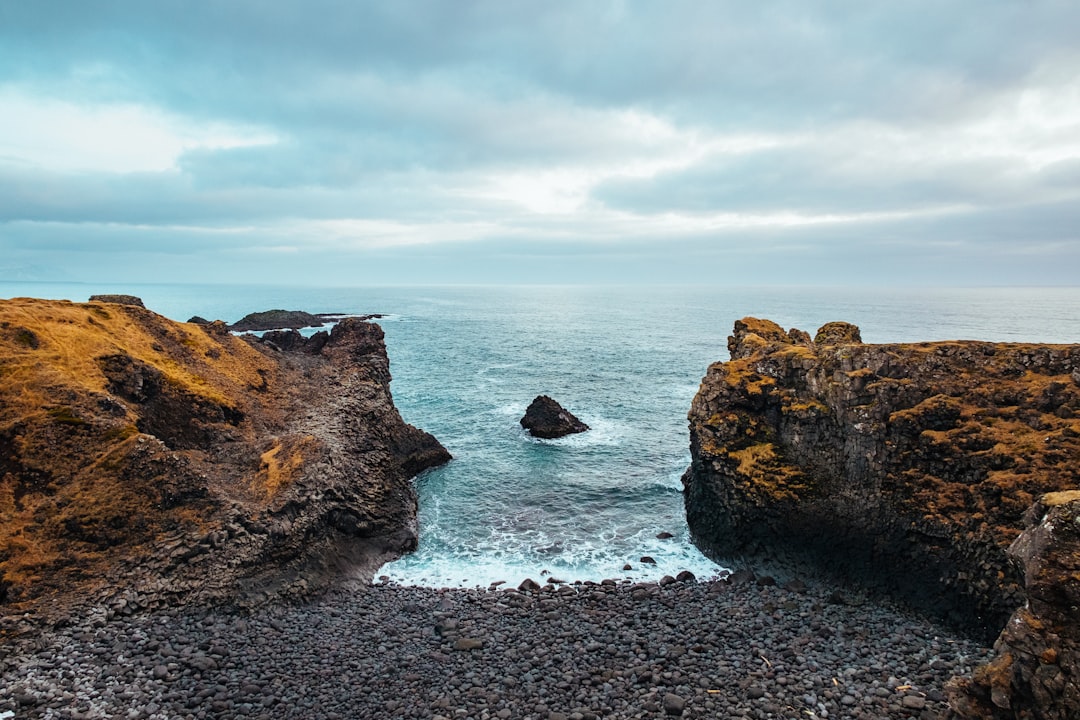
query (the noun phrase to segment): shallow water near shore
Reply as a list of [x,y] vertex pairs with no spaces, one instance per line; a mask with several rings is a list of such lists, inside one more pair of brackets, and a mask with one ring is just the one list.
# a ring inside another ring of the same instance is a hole
[[[704,578],[721,570],[692,547],[683,512],[680,477],[689,462],[686,413],[709,362],[727,359],[726,338],[735,319],[752,314],[812,332],[830,319],[858,323],[866,342],[972,339],[1003,341],[1080,342],[1080,289],[960,289],[926,290],[661,287],[657,288],[565,287],[278,288],[255,286],[109,286],[0,283],[0,296],[58,297],[81,301],[100,291],[138,294],[151,309],[181,321],[193,315],[234,321],[251,311],[279,308],[324,312],[381,313],[392,367],[394,399],[406,420],[436,434],[456,459],[419,477],[420,547],[416,553],[385,566],[379,573],[397,583],[430,586],[469,586],[552,577],[568,581],[613,578],[652,580],[687,569]],[[588,433],[552,441],[532,439],[517,424],[527,405],[538,394],[550,394],[592,427]]]

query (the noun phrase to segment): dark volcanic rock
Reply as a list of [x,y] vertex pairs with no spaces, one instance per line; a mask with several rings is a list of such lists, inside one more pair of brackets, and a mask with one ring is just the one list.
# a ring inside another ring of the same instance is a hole
[[519,423],[534,436],[548,439],[562,437],[566,435],[587,431],[589,427],[551,398],[545,395],[541,395],[534,399],[525,412]]
[[206,325],[210,324],[210,321],[200,316],[196,315],[190,318],[187,322],[193,324]]
[[202,326],[173,322],[140,307],[19,299],[0,302],[0,327],[32,330],[39,343],[34,349],[16,332],[0,332],[0,366],[20,377],[18,387],[0,383],[0,568],[6,610],[19,613],[32,609],[60,616],[82,604],[118,595],[136,598],[140,607],[197,601],[257,604],[279,595],[303,595],[345,573],[363,578],[388,559],[416,547],[416,496],[409,477],[451,457],[434,437],[402,421],[391,399],[389,363],[380,326],[351,318],[306,340],[298,333],[276,334],[279,346],[252,336],[232,336],[220,321]]
[[231,331],[242,332],[287,329],[297,329],[309,327],[322,327],[324,322],[322,317],[302,311],[293,311],[277,309],[267,311],[251,313],[228,327]]
[[1016,610],[995,644],[995,658],[975,671],[973,677],[953,680],[948,689],[950,704],[959,717],[969,720],[1018,720],[1022,718],[1039,718],[1045,720],[1071,720],[1080,717],[1080,505],[1080,490],[1045,495],[1027,514],[1029,526],[1009,548],[1009,555],[1021,568],[1028,597],[1028,604]]
[[1080,391],[1069,376],[1080,364],[1080,346],[949,342],[883,345],[859,345],[856,327],[832,322],[818,333],[819,343],[807,344],[805,333],[787,332],[771,321],[747,318],[738,322],[728,344],[733,360],[711,366],[690,411],[692,464],[684,477],[687,517],[696,542],[710,557],[725,560],[743,557],[785,565],[799,576],[804,569],[831,573],[905,600],[913,605],[992,637],[1025,597],[1004,551],[1022,530],[1022,515],[1039,494],[1075,487],[1080,444],[1080,423],[1068,409],[1080,407]]
[[139,297],[123,294],[98,294],[90,297],[88,302],[113,303],[138,307],[142,308],[145,307],[143,302]]

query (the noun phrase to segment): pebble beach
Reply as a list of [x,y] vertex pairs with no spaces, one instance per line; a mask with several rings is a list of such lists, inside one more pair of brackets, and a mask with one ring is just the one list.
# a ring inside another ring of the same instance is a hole
[[3,659],[0,718],[134,718],[148,719],[257,718],[263,720],[377,718],[584,720],[599,718],[714,718],[880,720],[886,718],[939,718],[947,709],[942,687],[953,674],[967,673],[990,656],[987,649],[916,616],[825,587],[780,586],[752,581],[677,582],[668,577],[662,584],[601,583],[548,585],[538,589],[437,589],[383,584],[346,591],[339,589],[305,604],[267,606],[253,613],[188,608],[123,615],[90,614],[68,626],[45,633]]

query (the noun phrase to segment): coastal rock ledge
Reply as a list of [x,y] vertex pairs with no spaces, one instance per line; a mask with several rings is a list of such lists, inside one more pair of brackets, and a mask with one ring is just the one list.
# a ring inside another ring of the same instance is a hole
[[819,571],[889,595],[989,640],[1001,630],[1011,613],[1028,599],[1005,552],[1024,528],[1023,515],[1042,494],[1080,487],[1080,345],[1010,344],[968,341],[877,345],[861,344],[856,326],[840,322],[827,324],[814,339],[800,330],[785,331],[772,321],[746,318],[737,322],[728,343],[732,360],[711,365],[689,412],[692,464],[683,477],[687,518],[695,541],[706,554],[720,561],[745,560],[800,572]]
[[250,605],[281,595],[304,594],[344,574],[363,579],[384,561],[416,547],[416,500],[409,477],[451,457],[433,436],[403,422],[391,399],[389,364],[380,326],[357,319],[344,319],[327,334],[277,343],[229,334],[224,323],[175,323],[135,304],[112,301],[77,303],[20,298],[0,302],[0,614],[12,618],[28,610],[56,616],[91,603],[121,613],[191,601]]

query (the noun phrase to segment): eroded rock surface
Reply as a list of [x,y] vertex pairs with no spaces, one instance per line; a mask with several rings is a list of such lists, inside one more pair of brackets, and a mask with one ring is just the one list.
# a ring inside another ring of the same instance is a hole
[[392,556],[411,550],[416,544],[416,498],[409,477],[450,457],[434,437],[402,421],[391,400],[389,367],[381,327],[356,319],[344,319],[330,332],[297,341],[294,347],[232,336],[220,321],[202,325],[176,323],[134,305],[20,299],[0,302],[0,568],[5,611],[59,612],[79,600],[118,596],[129,610],[191,600],[254,603],[282,593],[303,593],[347,571],[361,577]]
[[973,678],[953,679],[948,690],[950,705],[958,717],[967,720],[1018,720],[1022,718],[1037,718],[1041,720],[1073,720],[1080,716],[1080,552],[1080,490],[1045,495],[1027,514],[1028,527],[1009,548],[1009,555],[1021,569],[1028,598],[1026,605],[1016,610],[995,644],[995,659],[975,671]]
[[1080,364],[1080,346],[954,342],[872,345],[861,344],[857,327],[833,322],[819,330],[816,343],[804,331],[785,331],[770,320],[746,318],[736,323],[729,345],[732,360],[711,365],[690,410],[692,464],[684,477],[687,517],[696,542],[711,557],[729,561],[740,558],[822,570],[884,592],[992,638],[1025,596],[1004,551],[1023,529],[1022,515],[1041,494],[1076,487],[1080,478],[1080,388],[1075,378]]
[[276,309],[272,310],[250,313],[229,327],[231,331],[242,332],[287,329],[296,329],[310,327],[321,327],[325,324],[321,316],[301,311]]
[[589,426],[565,409],[555,400],[545,395],[541,395],[535,398],[528,407],[525,414],[520,420],[520,424],[534,436],[546,439],[552,439],[589,430]]

